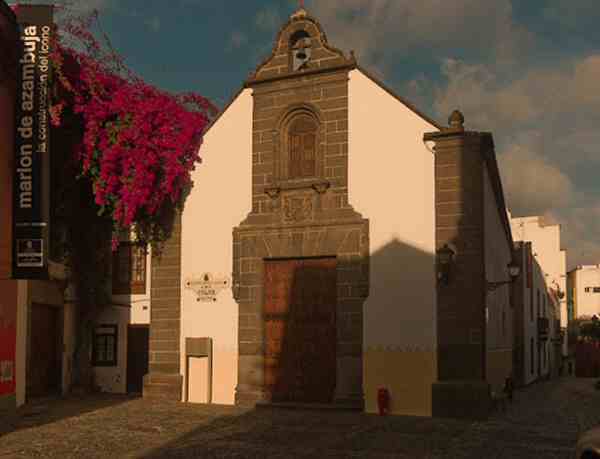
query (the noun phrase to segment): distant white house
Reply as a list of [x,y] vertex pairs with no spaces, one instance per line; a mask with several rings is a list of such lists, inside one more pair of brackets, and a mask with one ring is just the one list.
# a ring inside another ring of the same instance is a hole
[[570,292],[569,299],[572,304],[572,318],[590,318],[595,315],[600,317],[600,264],[595,265],[580,265],[576,267],[568,273],[568,281],[570,285],[569,292]]
[[[549,334],[556,339],[562,336],[559,350],[550,339],[542,340],[537,336],[530,336],[537,324],[528,326],[526,321],[524,333],[534,342],[536,358],[539,371],[533,374],[545,375],[550,370],[545,369],[546,353],[550,356],[547,361],[552,363],[552,372],[556,373],[560,368],[568,355],[567,338],[566,257],[566,251],[561,249],[560,234],[560,225],[549,225],[540,216],[511,217],[512,234],[515,241],[531,242],[532,263],[534,267],[533,282],[531,297],[536,317],[549,318]],[[533,379],[531,372],[525,372],[527,382]],[[539,275],[535,274],[539,268]],[[526,341],[526,346],[531,345]]]

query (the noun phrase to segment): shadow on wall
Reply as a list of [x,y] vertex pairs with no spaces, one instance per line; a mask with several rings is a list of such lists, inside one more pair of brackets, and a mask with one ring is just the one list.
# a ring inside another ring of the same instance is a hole
[[370,262],[370,283],[369,296],[365,304],[365,346],[383,344],[426,347],[430,349],[434,347],[435,327],[433,321],[435,317],[435,260],[434,255],[394,238],[371,255]]
[[[363,278],[362,270],[369,268],[359,258],[343,257],[265,260],[264,348],[265,356],[265,384],[268,393],[273,393],[272,401],[332,402],[336,387],[339,394],[353,394],[363,377],[361,367],[344,367],[340,360],[349,355],[360,355],[367,341],[378,344],[431,351],[435,350],[435,271],[433,254],[394,239],[370,256],[370,295],[364,308],[358,281]],[[418,353],[398,362],[380,362],[386,367],[382,378],[394,388],[398,400],[403,399],[402,408],[410,413],[425,413],[429,404],[430,385],[422,380],[436,380],[435,363]],[[404,365],[410,365],[410,375],[404,374]],[[377,362],[370,366],[376,374]],[[376,393],[366,395],[374,400]],[[367,334],[363,340],[363,329]],[[264,368],[257,368],[259,374]]]

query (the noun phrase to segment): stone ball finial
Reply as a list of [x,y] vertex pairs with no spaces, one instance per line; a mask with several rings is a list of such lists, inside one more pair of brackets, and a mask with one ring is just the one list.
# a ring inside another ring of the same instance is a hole
[[309,14],[308,13],[304,7],[302,5],[298,10],[294,12],[291,16],[292,19],[301,19],[307,16]]
[[464,128],[464,117],[462,113],[458,110],[454,110],[451,114],[448,120],[449,126],[452,128]]

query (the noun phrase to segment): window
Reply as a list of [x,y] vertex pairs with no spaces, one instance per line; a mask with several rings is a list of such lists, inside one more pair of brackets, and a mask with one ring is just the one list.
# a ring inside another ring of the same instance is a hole
[[591,291],[591,287],[586,287],[585,290],[586,293],[589,293]]
[[316,160],[317,124],[311,117],[304,115],[296,118],[291,122],[288,133],[289,157],[289,169],[288,173],[290,179],[314,177],[316,172]]
[[117,325],[100,325],[94,329],[93,336],[92,359],[92,366],[117,366]]
[[593,290],[594,293],[600,293],[600,287],[594,287]]
[[146,290],[146,251],[145,247],[131,243],[120,243],[118,250],[113,256],[113,294],[144,294]]

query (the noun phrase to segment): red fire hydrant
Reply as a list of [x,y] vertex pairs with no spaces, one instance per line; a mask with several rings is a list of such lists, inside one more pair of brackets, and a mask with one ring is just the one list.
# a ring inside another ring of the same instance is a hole
[[389,413],[390,394],[387,388],[379,388],[378,391],[377,402],[378,400],[379,416],[383,416]]

